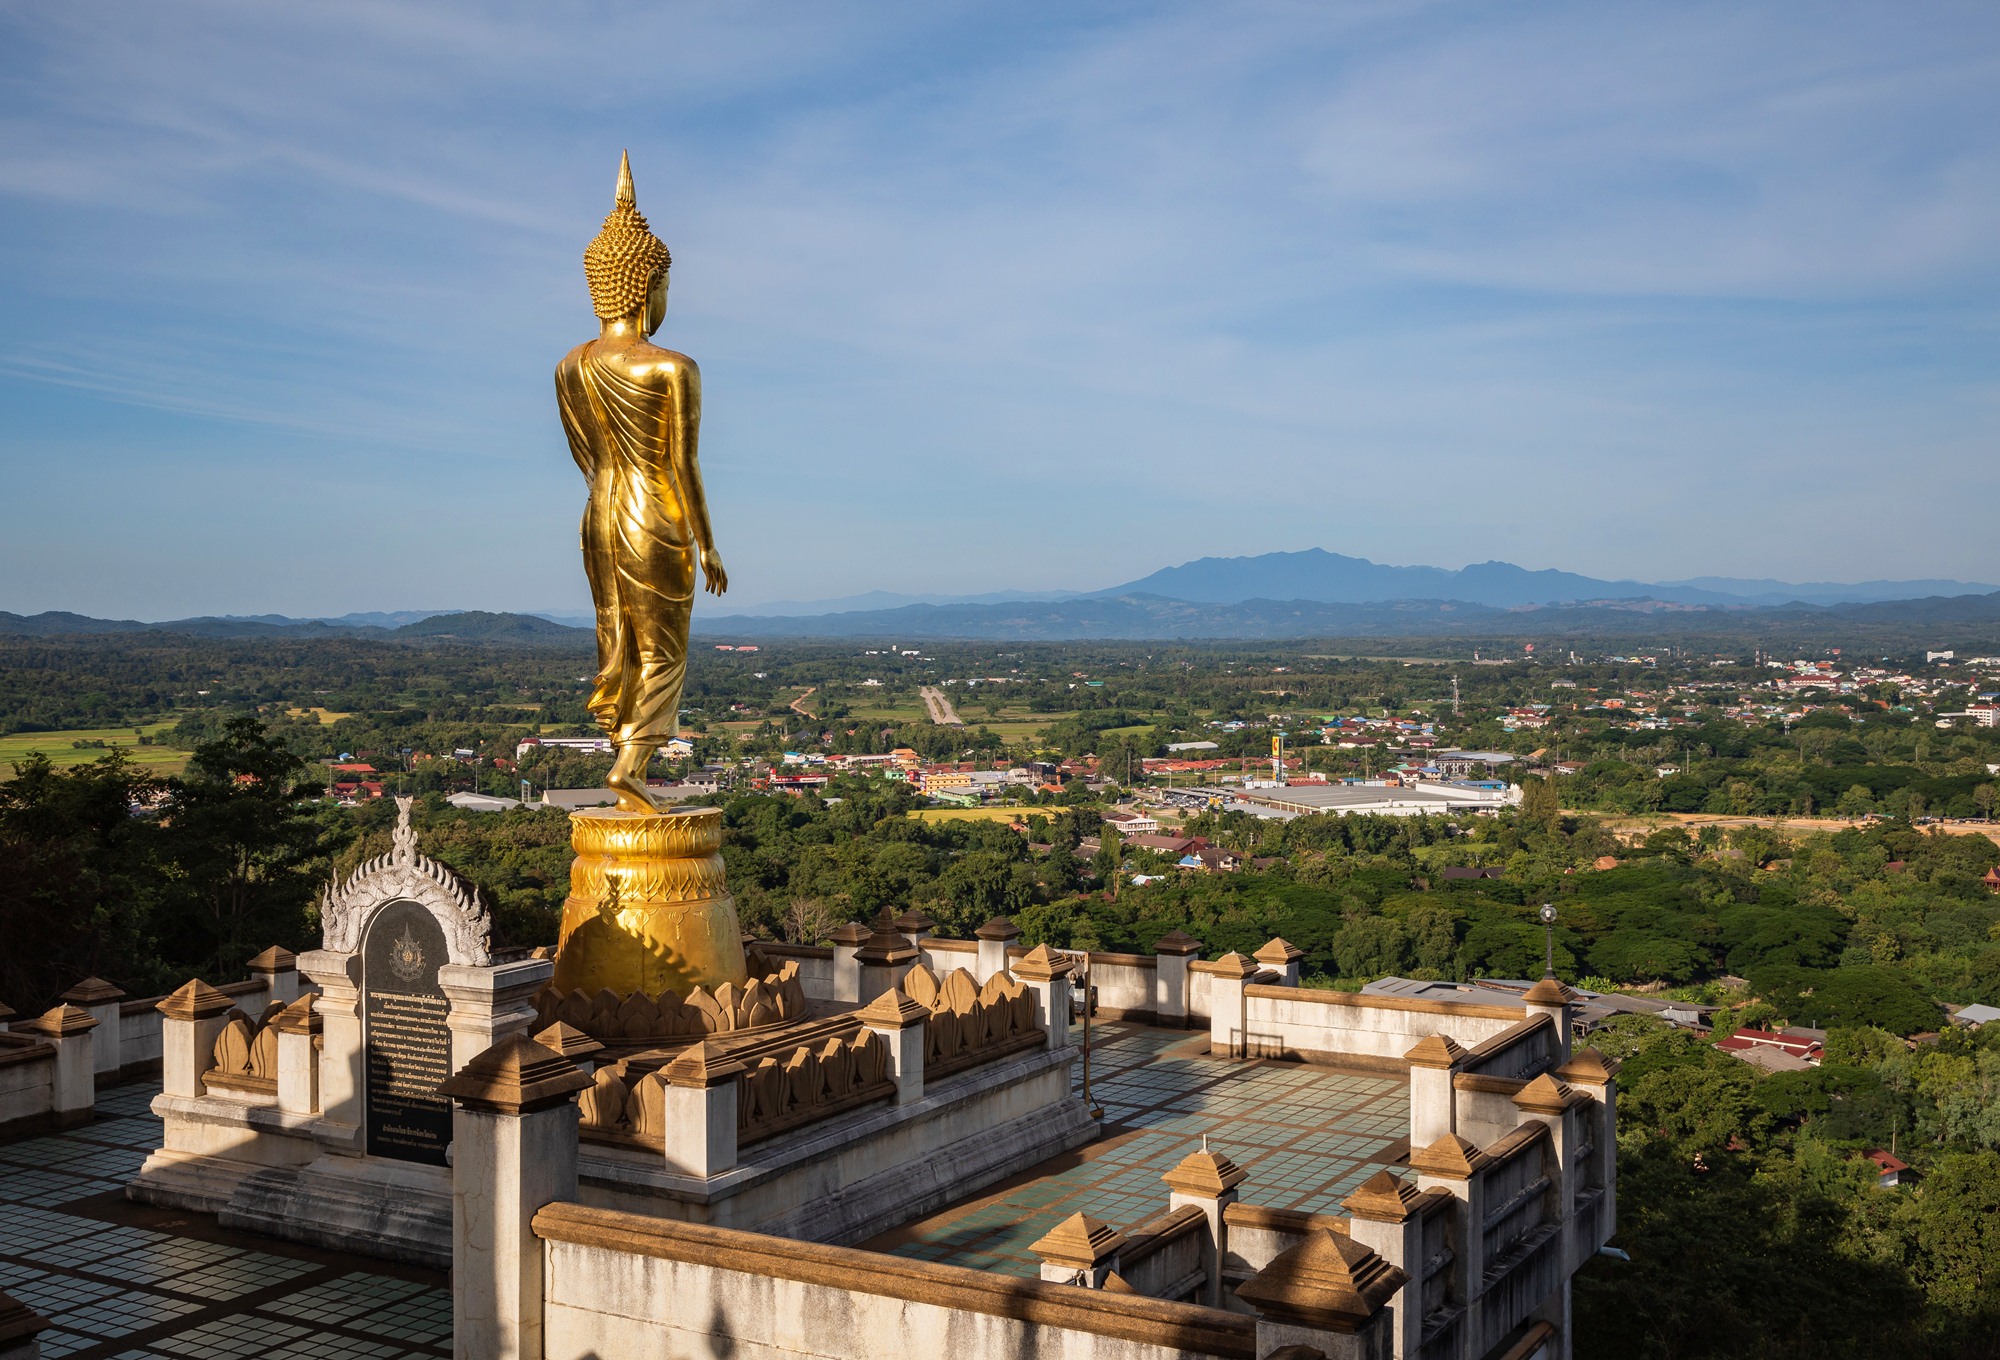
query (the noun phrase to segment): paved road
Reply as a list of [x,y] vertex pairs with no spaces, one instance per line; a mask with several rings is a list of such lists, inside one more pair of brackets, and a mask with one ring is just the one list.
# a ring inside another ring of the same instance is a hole
[[952,704],[938,687],[923,685],[920,689],[920,695],[927,707],[930,720],[939,725],[963,727],[964,723]]

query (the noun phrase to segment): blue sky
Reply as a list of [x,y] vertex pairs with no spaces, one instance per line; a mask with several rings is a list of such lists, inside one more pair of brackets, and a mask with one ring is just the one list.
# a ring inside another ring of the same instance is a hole
[[784,4],[0,3],[0,608],[141,617],[451,606],[573,611],[587,600],[574,538],[583,493],[557,424],[549,372],[565,350],[594,333],[579,255],[608,208],[619,149],[630,147],[640,203],[676,256],[664,342],[701,363],[706,395],[703,460],[735,603],[895,590],[1095,589],[1195,556],[1318,546],[1384,561],[1452,566],[1492,558],[1642,580],[1720,573],[1802,580],[2000,574],[2000,7],[1968,4]]

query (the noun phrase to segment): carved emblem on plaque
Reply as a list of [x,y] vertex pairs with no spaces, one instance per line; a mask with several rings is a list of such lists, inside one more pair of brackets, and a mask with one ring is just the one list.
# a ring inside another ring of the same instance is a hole
[[426,961],[421,944],[414,938],[408,925],[391,947],[392,971],[405,982],[412,982],[424,973]]

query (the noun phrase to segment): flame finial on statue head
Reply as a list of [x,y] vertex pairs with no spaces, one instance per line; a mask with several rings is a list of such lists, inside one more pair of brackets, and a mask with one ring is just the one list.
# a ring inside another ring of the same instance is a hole
[[629,164],[629,153],[622,154],[613,210],[605,220],[603,227],[584,253],[584,264],[596,315],[605,321],[630,316],[644,305],[658,274],[671,267],[671,256],[666,246],[652,233],[645,217],[636,209],[636,197]]

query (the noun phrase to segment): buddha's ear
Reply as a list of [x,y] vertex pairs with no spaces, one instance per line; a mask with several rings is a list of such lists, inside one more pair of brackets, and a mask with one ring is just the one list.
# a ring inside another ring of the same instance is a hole
[[657,271],[647,297],[642,318],[644,333],[649,337],[655,333],[663,322],[667,305],[668,283],[668,270],[663,267]]

